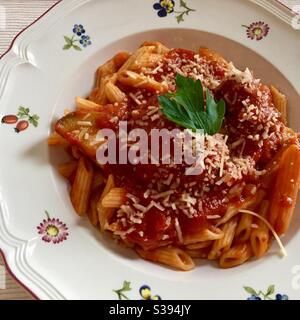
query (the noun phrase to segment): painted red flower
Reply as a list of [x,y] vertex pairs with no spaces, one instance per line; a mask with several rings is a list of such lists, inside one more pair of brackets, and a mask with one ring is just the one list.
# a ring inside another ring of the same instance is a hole
[[58,219],[52,218],[51,219],[49,214],[46,210],[47,219],[44,219],[42,223],[37,227],[38,231],[39,234],[42,235],[42,240],[48,243],[53,242],[51,243],[57,244],[66,240],[69,234],[68,233],[68,227],[62,222]]
[[250,26],[242,25],[247,28],[247,35],[251,40],[255,40],[259,41],[261,40],[269,34],[270,29],[269,25],[261,21],[257,22],[252,23]]

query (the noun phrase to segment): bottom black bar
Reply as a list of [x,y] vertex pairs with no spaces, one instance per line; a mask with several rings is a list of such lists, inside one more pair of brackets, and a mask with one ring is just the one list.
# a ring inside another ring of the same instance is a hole
[[11,318],[16,313],[22,310],[22,314],[32,308],[35,314],[43,314],[47,310],[57,310],[60,320],[65,314],[68,318],[72,312],[76,313],[76,317],[83,313],[85,320],[88,315],[97,315],[97,319],[103,320],[107,320],[111,319],[115,320],[148,319],[169,319],[174,320],[179,319],[188,320],[197,319],[202,319],[207,316],[231,318],[246,318],[252,317],[259,320],[264,313],[269,317],[274,314],[278,317],[282,316],[286,317],[295,310],[295,315],[299,309],[300,305],[299,301],[68,301],[66,302],[60,301],[0,301],[0,308],[3,313],[6,307]]

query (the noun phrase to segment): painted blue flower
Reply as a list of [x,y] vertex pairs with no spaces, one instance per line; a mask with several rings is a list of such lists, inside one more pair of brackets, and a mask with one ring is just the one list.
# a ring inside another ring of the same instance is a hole
[[156,10],[158,10],[158,16],[161,17],[165,17],[169,14],[173,12],[174,12],[175,3],[174,0],[160,0],[159,2],[154,4],[153,7]]
[[83,35],[80,40],[80,44],[85,48],[90,45],[92,44],[92,43],[89,36],[85,35]]
[[260,296],[252,295],[248,298],[246,299],[248,300],[263,300],[259,297]]
[[283,294],[276,294],[276,300],[289,300],[289,297],[285,294],[281,295]]
[[73,33],[77,35],[78,36],[82,36],[86,32],[83,26],[84,25],[79,24],[81,25],[78,25],[76,24],[73,29]]

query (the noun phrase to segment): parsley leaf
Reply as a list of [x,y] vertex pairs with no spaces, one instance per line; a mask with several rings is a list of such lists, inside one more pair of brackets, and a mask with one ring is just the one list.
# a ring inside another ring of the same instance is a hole
[[20,106],[18,111],[17,116],[20,118],[25,118],[29,116],[29,112],[30,112],[29,108],[27,108]]
[[38,127],[38,122],[40,118],[35,114],[31,116],[28,117],[30,118],[28,118],[30,123],[35,127]]
[[176,81],[177,89],[176,93],[170,93],[163,96],[159,96],[158,99],[160,105],[163,113],[167,119],[181,126],[194,131],[198,129],[203,129],[206,134],[212,135],[216,133],[220,130],[224,119],[226,108],[224,100],[216,102],[212,94],[209,90],[206,90],[206,104],[204,98],[203,86],[200,80],[195,81],[191,78],[185,77],[177,73]]

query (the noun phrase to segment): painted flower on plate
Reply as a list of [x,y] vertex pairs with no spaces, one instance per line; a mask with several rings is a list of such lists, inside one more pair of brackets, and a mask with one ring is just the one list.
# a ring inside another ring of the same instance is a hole
[[276,300],[289,300],[289,297],[285,294],[276,294],[276,298],[275,296]]
[[188,5],[188,1],[186,0],[159,0],[161,1],[154,3],[153,8],[157,11],[157,15],[162,18],[172,14],[174,14],[177,22],[179,23],[184,22],[186,17],[190,15],[191,12],[195,12],[196,10],[189,7]]
[[80,36],[84,34],[85,34],[86,31],[85,30],[83,26],[84,25],[78,24],[80,25],[75,24],[77,25],[74,25],[73,32],[75,34],[78,36]]
[[65,223],[61,222],[59,219],[51,218],[48,212],[46,210],[47,219],[44,219],[42,223],[37,227],[38,231],[39,234],[42,235],[42,240],[48,243],[53,242],[51,243],[57,244],[67,240],[68,235],[68,228]]
[[165,17],[169,14],[173,12],[174,12],[175,2],[172,0],[160,0],[159,2],[154,4],[153,7],[156,10],[158,10],[158,16],[161,17]]
[[245,291],[250,294],[250,297],[247,298],[247,300],[289,300],[289,297],[285,294],[275,294],[275,289],[275,285],[270,285],[265,292],[261,290],[257,291],[251,287],[244,287]]
[[144,300],[161,300],[161,297],[157,295],[152,296],[151,289],[149,286],[145,285],[141,287],[139,291],[141,296],[143,299]]
[[269,25],[264,22],[260,21],[259,22],[255,22],[253,23],[249,26],[243,25],[243,27],[247,28],[247,35],[251,40],[255,40],[259,41],[266,37],[269,33],[270,29]]
[[[132,283],[128,281],[124,281],[123,284],[122,288],[121,288],[117,290],[113,290],[114,293],[117,294],[119,300],[131,300],[128,296],[127,294],[132,291],[131,284]],[[139,290],[140,295],[142,298],[142,300],[162,300],[160,296],[156,295],[152,296],[150,287],[146,285],[143,285]]]
[[255,295],[251,295],[248,299],[247,297],[247,300],[263,300],[261,298]]
[[83,25],[79,24],[75,24],[72,30],[74,35],[70,36],[64,36],[65,43],[63,47],[63,50],[68,50],[73,49],[77,51],[82,51],[82,48],[86,48],[88,46],[92,44],[91,39],[89,35],[86,35],[86,31]]
[[83,35],[80,40],[80,44],[85,48],[90,45],[92,44],[92,43],[89,36]]

